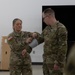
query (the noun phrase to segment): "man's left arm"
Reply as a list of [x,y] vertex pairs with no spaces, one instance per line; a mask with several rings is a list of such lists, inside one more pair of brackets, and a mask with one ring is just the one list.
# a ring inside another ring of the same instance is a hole
[[57,42],[58,46],[58,55],[57,53],[58,58],[57,58],[59,63],[60,63],[63,68],[64,61],[65,62],[67,51],[67,30],[64,26],[58,29],[58,36],[57,34],[58,40],[58,44]]

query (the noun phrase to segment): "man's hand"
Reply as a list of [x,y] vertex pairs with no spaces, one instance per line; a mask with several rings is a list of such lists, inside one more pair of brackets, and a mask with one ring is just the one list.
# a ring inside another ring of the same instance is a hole
[[32,37],[35,38],[37,38],[38,34],[37,36],[37,33],[33,32],[35,33],[32,33]]
[[54,70],[59,70],[58,61],[56,59],[54,62]]
[[22,56],[25,57],[25,55],[27,52],[25,48],[22,52]]
[[54,70],[59,70],[59,66],[56,64],[54,64]]

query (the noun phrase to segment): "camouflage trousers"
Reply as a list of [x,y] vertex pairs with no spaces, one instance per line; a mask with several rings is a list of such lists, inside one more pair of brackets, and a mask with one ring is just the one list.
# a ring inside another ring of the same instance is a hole
[[32,75],[32,66],[31,68],[32,63],[31,65],[31,60],[30,55],[26,55],[25,57],[20,57],[21,55],[18,56],[14,54],[14,55],[10,57],[10,75],[22,75],[20,74],[25,75]]
[[22,75],[20,74],[25,75],[32,75],[32,73],[31,66],[29,65],[24,65],[23,67],[21,66],[13,66],[11,70],[10,68],[10,75]]
[[60,70],[54,70],[53,68],[54,64],[51,64],[43,63],[43,74],[46,75],[63,75],[63,72]]

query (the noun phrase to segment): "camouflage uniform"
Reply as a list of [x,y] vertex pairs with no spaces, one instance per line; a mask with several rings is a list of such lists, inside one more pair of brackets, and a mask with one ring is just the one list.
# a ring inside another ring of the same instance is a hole
[[[10,62],[10,75],[21,75],[22,72],[22,75],[32,75],[31,61],[31,58],[29,54],[31,51],[32,50],[25,41],[29,36],[30,38],[31,33],[27,32],[20,31],[22,32],[19,33],[13,32],[10,34],[9,35],[7,41],[8,39],[8,43],[11,49]],[[25,57],[22,56],[22,50],[23,50],[26,49],[27,50],[27,54],[26,52]]]
[[[44,47],[43,62],[43,71],[44,75],[63,75],[63,71],[64,63],[66,55],[67,47],[67,31],[65,27],[62,23],[58,22],[56,22],[53,26],[55,27],[48,26],[44,29],[40,37],[38,33],[38,38],[37,39],[39,43],[39,44],[43,42],[44,42]],[[60,67],[59,70],[54,70],[54,65],[56,62],[59,67]]]

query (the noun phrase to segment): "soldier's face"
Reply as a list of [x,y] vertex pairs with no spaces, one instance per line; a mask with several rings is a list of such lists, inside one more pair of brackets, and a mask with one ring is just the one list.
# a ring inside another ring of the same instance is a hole
[[48,25],[49,25],[49,20],[50,22],[49,17],[49,16],[44,14],[44,12],[42,18],[43,16],[43,22],[47,23],[45,24]]
[[19,20],[17,20],[14,25],[13,28],[13,29],[17,32],[21,31],[22,27],[22,22]]

